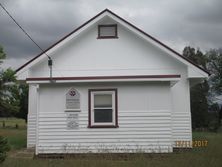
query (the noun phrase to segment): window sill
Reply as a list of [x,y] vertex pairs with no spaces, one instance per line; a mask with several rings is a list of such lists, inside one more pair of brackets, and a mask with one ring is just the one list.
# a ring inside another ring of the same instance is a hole
[[81,110],[79,109],[65,109],[65,112],[81,112]]
[[118,36],[99,36],[101,37],[97,37],[97,39],[118,39]]
[[88,128],[119,128],[119,126],[117,125],[89,125]]

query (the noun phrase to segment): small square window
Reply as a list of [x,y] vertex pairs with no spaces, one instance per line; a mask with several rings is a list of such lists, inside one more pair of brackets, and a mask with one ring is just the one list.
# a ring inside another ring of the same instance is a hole
[[117,25],[115,24],[111,24],[113,25],[99,25],[98,28],[98,38],[118,38],[117,35]]
[[100,89],[96,90],[92,89],[93,90],[89,90],[89,127],[92,128],[99,128],[118,127],[117,108],[117,90],[115,89],[108,89],[110,90]]

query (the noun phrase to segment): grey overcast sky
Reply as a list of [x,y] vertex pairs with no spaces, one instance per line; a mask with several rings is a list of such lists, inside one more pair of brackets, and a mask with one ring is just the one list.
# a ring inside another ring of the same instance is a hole
[[[181,53],[184,47],[189,45],[196,48],[199,48],[204,51],[214,48],[222,48],[222,0],[0,0],[0,1],[12,15],[23,27],[43,49],[45,49],[71,31],[98,13],[106,8],[110,9],[117,14],[135,25],[177,51]],[[11,67],[15,69],[36,55],[41,52],[24,34],[5,13],[0,7],[0,44],[4,49],[7,55],[7,58],[4,62],[3,67]]]

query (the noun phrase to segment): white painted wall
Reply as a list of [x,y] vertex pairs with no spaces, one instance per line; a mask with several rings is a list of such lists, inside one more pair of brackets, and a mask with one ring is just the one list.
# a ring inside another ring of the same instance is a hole
[[[192,140],[192,132],[191,119],[190,100],[190,91],[189,80],[187,77],[187,72],[186,74],[185,70],[180,70],[181,78],[181,80],[171,88],[173,109],[172,118],[172,136],[173,141],[187,141],[191,142]],[[174,145],[174,147],[180,147],[182,146]]]
[[[115,151],[115,148],[126,148],[132,151],[140,150],[147,151],[166,152],[171,151],[175,141],[182,140],[191,141],[192,138],[191,127],[189,83],[187,76],[188,71],[186,66],[158,48],[138,37],[119,25],[118,28],[118,39],[97,39],[97,26],[93,27],[79,37],[72,40],[56,50],[50,55],[53,60],[53,77],[99,76],[134,75],[148,75],[181,74],[181,80],[172,87],[164,82],[139,82],[129,83],[93,83],[71,84],[59,83],[51,85],[40,85],[39,93],[39,104],[36,104],[37,91],[34,91],[30,85],[29,112],[28,126],[32,126],[36,120],[36,135],[37,141],[34,141],[31,134],[35,134],[34,130],[28,129],[28,146],[35,142],[37,146],[37,153],[57,153],[66,151],[71,152],[105,151],[102,146],[106,146],[109,151]],[[120,128],[116,129],[87,129],[88,115],[88,94],[87,90],[90,88],[103,88],[101,87],[118,88],[119,102],[119,120]],[[80,130],[67,130],[66,125],[66,113],[64,112],[65,102],[65,94],[71,86],[77,89],[81,94]],[[43,61],[37,64],[28,71],[26,71],[28,77],[49,77],[49,71],[46,58]],[[38,109],[39,117],[35,119],[35,114]],[[77,147],[83,149],[73,149]]]
[[[148,43],[134,34],[133,34],[120,25],[118,25],[118,39],[97,39],[97,26],[95,25],[89,30],[77,38],[74,39],[69,42],[56,50],[55,52],[50,55],[53,60],[53,76],[60,77],[86,76],[129,75],[156,75],[173,74],[177,74],[178,69],[186,66],[179,62],[153,45]],[[36,65],[30,70],[29,77],[49,77],[49,69],[47,65],[47,57],[43,61]]]
[[[93,152],[172,152],[171,106],[170,86],[169,82],[157,83],[150,83],[139,83],[123,84],[119,83],[95,84],[79,84],[41,85],[39,91],[39,98],[38,137],[37,147],[38,153],[70,153]],[[87,128],[88,124],[88,90],[94,88],[118,88],[118,114],[119,128]],[[66,124],[65,99],[65,95],[71,87],[75,88],[81,95],[81,112],[79,112],[79,129],[75,130],[68,129]]]
[[35,147],[36,141],[36,123],[37,105],[37,88],[38,86],[34,84],[30,84],[29,86],[29,90],[28,105],[27,128],[27,148],[31,148]]

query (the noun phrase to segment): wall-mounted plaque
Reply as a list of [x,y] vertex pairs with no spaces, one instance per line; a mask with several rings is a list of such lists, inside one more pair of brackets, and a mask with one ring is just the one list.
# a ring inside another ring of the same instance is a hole
[[67,128],[70,129],[78,129],[79,127],[79,117],[77,113],[67,113]]
[[80,95],[78,91],[72,88],[73,89],[70,89],[66,95],[66,109],[80,109]]

